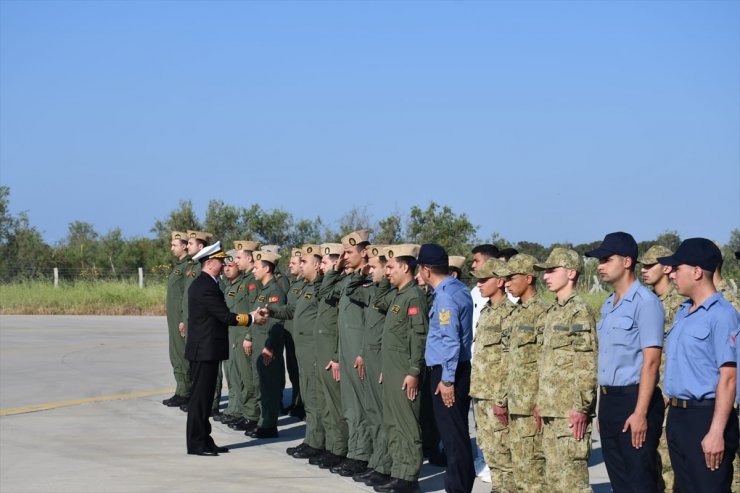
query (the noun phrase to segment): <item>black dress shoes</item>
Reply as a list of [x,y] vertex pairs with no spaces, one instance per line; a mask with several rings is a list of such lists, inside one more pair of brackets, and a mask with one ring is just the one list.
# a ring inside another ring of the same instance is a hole
[[306,445],[306,447],[293,453],[292,456],[297,459],[309,459],[313,457],[321,455],[323,452],[323,450],[319,449]]
[[372,469],[368,469],[362,472],[357,473],[352,476],[352,479],[357,482],[363,482],[367,479],[374,475],[376,472]]
[[289,447],[286,449],[286,453],[291,456],[295,453],[309,446],[303,442],[298,445],[293,447]]
[[169,407],[173,407],[171,405],[172,401],[176,399],[178,397],[176,394],[171,397],[162,401],[162,404]]
[[330,472],[346,477],[359,473],[367,471],[367,462],[354,459],[347,458],[341,463],[334,467],[330,468]]
[[216,453],[229,453],[229,449],[226,447],[220,447],[214,444],[208,449],[209,451]]
[[392,478],[388,475],[380,473],[376,471],[373,471],[372,475],[371,475],[362,481],[369,487],[373,487],[379,485],[385,484],[391,481]]
[[186,403],[179,405],[180,410],[187,413],[188,411],[188,404]]
[[[316,465],[317,465],[322,469],[330,469],[335,466],[341,463],[346,457],[339,456],[332,453],[328,453],[323,458],[320,457],[317,461]],[[317,458],[313,458],[308,460],[311,465],[313,460]]]
[[186,452],[190,455],[207,456],[218,456],[218,452],[214,450],[203,448],[196,448],[198,449],[193,449]]
[[231,429],[238,431],[251,431],[257,428],[257,423],[251,420],[243,418],[239,418],[239,419],[231,421],[228,425]]
[[175,395],[170,398],[161,402],[168,407],[178,407],[182,405],[187,405],[189,398],[181,396]]

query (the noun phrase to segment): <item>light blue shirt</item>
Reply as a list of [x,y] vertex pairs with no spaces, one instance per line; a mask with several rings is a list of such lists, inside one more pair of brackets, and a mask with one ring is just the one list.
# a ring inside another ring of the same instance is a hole
[[434,290],[434,299],[429,315],[429,328],[426,342],[425,359],[427,365],[442,365],[442,380],[454,382],[458,361],[469,361],[471,357],[473,302],[467,286],[450,275],[439,283]]
[[639,384],[643,360],[642,349],[652,347],[662,348],[664,335],[664,310],[659,298],[651,291],[635,280],[616,305],[614,303],[615,293],[611,294],[602,306],[598,326],[599,347],[598,362],[598,384],[604,386],[623,386]]
[[719,293],[715,293],[701,304],[694,312],[688,313],[692,304],[691,300],[682,304],[675,316],[673,325],[666,339],[665,393],[670,397],[682,399],[715,399],[717,385],[719,381],[719,367],[727,363],[736,363],[737,359],[735,344],[735,339],[740,329],[740,317],[732,305]]

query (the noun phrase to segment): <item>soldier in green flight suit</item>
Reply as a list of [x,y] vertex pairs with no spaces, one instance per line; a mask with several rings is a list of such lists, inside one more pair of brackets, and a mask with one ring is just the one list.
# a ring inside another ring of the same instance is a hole
[[538,386],[538,361],[542,347],[543,316],[548,307],[536,289],[536,272],[533,265],[538,262],[535,257],[525,254],[515,254],[506,264],[509,273],[505,287],[512,296],[519,298],[517,309],[512,315],[510,344],[508,356],[509,371],[506,383],[508,395],[508,411],[510,416],[509,433],[514,483],[518,490],[533,493],[543,493],[547,491],[544,479],[545,469],[545,461],[542,446],[542,434],[538,429],[534,415]]
[[[232,342],[235,327],[230,326],[228,330],[229,344],[229,358],[222,363],[224,375],[226,379],[228,388],[228,403],[226,408],[219,417],[214,416],[214,419],[223,421],[224,416],[235,416],[239,411],[237,402],[235,356],[237,351],[242,352],[241,344],[236,348]],[[239,270],[234,258],[236,251],[232,249],[226,252],[221,280],[223,284],[222,289],[227,307],[233,312],[239,313],[235,308],[236,302],[243,278],[243,274]]]
[[[650,286],[661,301],[664,309],[664,342],[672,326],[674,315],[685,298],[679,295],[670,279],[669,275],[673,269],[671,266],[662,266],[656,258],[670,256],[674,253],[666,247],[659,245],[653,245],[637,260],[641,265],[642,279],[645,285]],[[667,412],[663,421],[663,429],[658,446],[658,452],[657,467],[660,474],[658,488],[659,492],[677,492],[678,488],[674,482],[674,475],[668,450],[667,436],[665,431]],[[664,390],[663,379],[665,368],[665,343],[663,349],[664,353],[661,359],[659,374],[659,387]],[[664,393],[663,398],[667,406],[668,398]]]
[[[369,245],[366,249],[368,256],[367,273],[371,276],[370,280],[354,288],[350,293],[350,300],[363,305],[365,333],[363,353],[365,390],[364,402],[368,428],[373,446],[371,456],[368,462],[368,471],[353,474],[353,480],[369,484],[386,481],[390,478],[391,464],[386,445],[386,439],[383,430],[383,388],[380,382],[382,370],[382,338],[386,312],[378,307],[378,292],[390,292],[390,283],[385,276],[385,268],[386,262],[384,245]],[[369,304],[365,305],[367,299]]]
[[[309,464],[316,465],[324,469],[329,469],[341,463],[346,456],[348,435],[347,424],[342,414],[340,386],[340,371],[338,351],[338,327],[337,323],[338,313],[337,302],[329,300],[323,297],[319,288],[319,300],[316,323],[314,333],[316,348],[317,369],[319,374],[319,405],[322,415],[322,422],[325,432],[325,443],[326,451],[322,454],[309,459]],[[326,273],[333,272],[335,265],[343,251],[342,245],[338,243],[327,243],[320,246],[322,257],[320,268],[323,278],[321,284],[322,288],[326,282]]]
[[[285,321],[285,360],[287,369],[292,386],[291,402],[288,407],[280,411],[288,415],[302,419],[306,416],[301,391],[300,363],[297,357],[293,331],[293,320],[289,319]],[[301,268],[301,260],[303,256],[302,250],[297,248],[293,248],[288,266],[290,284],[287,291],[287,304],[294,306],[302,292],[304,285]]]
[[[188,291],[191,284],[200,274],[201,270],[201,266],[199,262],[194,262],[191,258],[206,246],[212,237],[212,233],[192,230],[187,230],[187,247],[188,257],[183,274],[184,278],[183,295],[180,316],[180,321],[178,325],[178,330],[183,338],[187,339],[188,303]],[[183,404],[179,406],[182,411],[187,412],[187,405]],[[188,373],[187,380],[190,382],[191,377]],[[190,388],[190,383],[186,385]]]
[[425,293],[414,283],[414,272],[419,245],[399,245],[386,248],[387,261],[386,272],[392,286],[396,288],[392,299],[381,292],[378,296],[378,308],[387,310],[382,341],[383,420],[388,452],[391,462],[391,478],[384,482],[370,483],[377,492],[414,493],[419,491],[418,477],[422,462],[421,433],[419,420],[420,410],[419,394],[428,326],[428,309]]
[[163,404],[169,407],[178,407],[187,403],[190,396],[190,368],[189,363],[184,356],[185,340],[179,331],[179,324],[181,320],[182,300],[184,296],[185,268],[188,262],[187,245],[187,233],[172,230],[171,237],[170,249],[176,259],[173,268],[168,277],[166,300],[166,307],[169,342],[169,355],[176,383],[175,393],[171,398],[163,400]]
[[305,244],[300,250],[303,254],[300,261],[301,271],[301,288],[293,302],[283,306],[270,306],[270,316],[282,320],[292,319],[293,337],[299,369],[301,391],[306,417],[306,429],[304,441],[296,447],[291,447],[286,450],[288,454],[300,459],[316,457],[325,451],[325,437],[319,404],[318,371],[316,365],[316,347],[314,334],[319,303],[317,292],[322,280],[319,270],[321,258],[319,245]]
[[372,453],[372,446],[364,406],[365,389],[363,352],[364,338],[363,306],[369,306],[369,294],[364,290],[353,293],[357,296],[363,295],[364,299],[361,303],[353,302],[349,295],[369,279],[362,271],[367,262],[368,230],[360,230],[351,233],[342,238],[344,252],[332,271],[327,273],[322,284],[321,295],[325,299],[338,302],[339,350],[339,360],[342,377],[340,382],[342,409],[349,432],[347,458],[340,464],[331,468],[331,472],[345,476],[349,476],[366,471],[368,461]]
[[[260,414],[260,409],[254,385],[253,366],[253,357],[246,354],[243,348],[243,342],[248,330],[244,326],[229,327],[229,346],[234,349],[232,379],[233,383],[230,387],[229,405],[225,411],[221,421],[232,429],[248,433],[256,429]],[[235,251],[234,261],[241,274],[241,278],[234,301],[235,309],[246,311],[253,305],[256,299],[257,285],[252,272],[254,264],[252,252],[260,247],[259,241],[237,240],[233,242]],[[232,407],[232,386],[234,391]]]
[[[243,343],[243,348],[248,355],[254,354],[253,362],[253,370],[256,376],[255,386],[259,397],[261,415],[257,428],[247,435],[253,438],[274,438],[278,436],[277,424],[282,394],[281,381],[284,332],[283,322],[270,317],[264,326],[250,326]],[[254,277],[260,286],[252,310],[271,306],[286,305],[286,294],[278,285],[274,275],[274,270],[280,256],[268,251],[253,252],[255,263],[253,271]]]

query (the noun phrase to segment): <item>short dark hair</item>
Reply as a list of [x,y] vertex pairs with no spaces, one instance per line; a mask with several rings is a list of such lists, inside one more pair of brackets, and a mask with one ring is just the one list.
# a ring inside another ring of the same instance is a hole
[[450,270],[449,266],[445,265],[428,265],[422,264],[429,268],[431,272],[437,275],[448,275]]
[[451,266],[449,268],[449,275],[451,275],[455,274],[457,279],[460,280],[462,276],[462,272],[459,268]]
[[362,250],[367,248],[371,243],[368,241],[362,241],[364,242],[360,242],[355,245],[356,247],[358,252]]
[[511,248],[505,248],[499,251],[497,256],[502,257],[507,261],[513,256],[518,254],[519,253],[517,249],[513,248],[509,247]]
[[499,249],[495,245],[491,244],[481,244],[476,246],[472,250],[473,254],[479,253],[485,255],[489,257],[499,257]]
[[339,254],[329,254],[329,258],[333,261],[337,261],[339,258]]
[[393,258],[395,258],[397,262],[407,265],[411,274],[414,274],[417,265],[417,261],[414,257],[408,256],[398,256]]
[[266,267],[269,273],[273,274],[275,273],[276,265],[271,262],[264,260],[260,260],[260,261],[264,267]]
[[195,241],[203,247],[204,247],[208,246],[208,242],[204,240],[198,238],[194,238]]

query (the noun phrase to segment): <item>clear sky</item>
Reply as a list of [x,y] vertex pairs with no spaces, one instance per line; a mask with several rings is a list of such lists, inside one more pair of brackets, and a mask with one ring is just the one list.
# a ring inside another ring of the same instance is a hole
[[740,227],[740,1],[488,2],[383,2],[1,1],[0,6],[0,184],[11,186],[11,211],[25,211],[50,243],[65,237],[69,221],[90,221],[101,234],[119,226],[126,237],[148,234],[156,218],[164,218],[183,199],[190,199],[202,219],[209,199],[220,199],[231,205],[283,208],[299,218],[320,216],[331,224],[353,207],[367,208],[375,220],[433,200],[468,214],[483,239],[495,231],[511,241],[586,243],[615,230],[628,230],[641,242],[673,228],[683,237],[706,236],[727,242],[731,229]]

